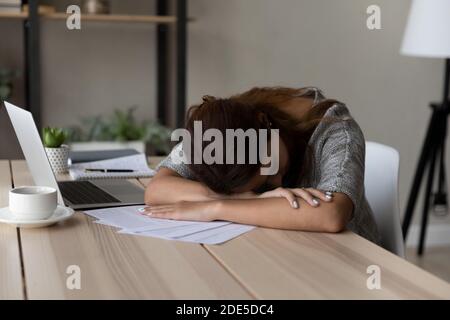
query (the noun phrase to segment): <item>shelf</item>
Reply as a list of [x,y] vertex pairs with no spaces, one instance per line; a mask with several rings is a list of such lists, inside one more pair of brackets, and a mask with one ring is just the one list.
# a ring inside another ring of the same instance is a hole
[[[141,15],[133,15],[111,14],[81,14],[81,21],[94,21],[117,22],[135,22],[154,23],[158,23],[167,24],[176,23],[176,16],[163,16]],[[70,15],[65,13],[50,13],[42,16],[47,19],[65,19]]]
[[[171,24],[176,23],[176,16],[163,16],[141,15],[134,15],[112,14],[81,14],[81,21],[120,22],[150,23],[165,24]],[[43,19],[61,20],[65,20],[70,15],[62,12],[56,12],[52,13],[39,14]],[[0,18],[11,19],[25,19],[29,16],[26,12],[16,13],[0,13]]]
[[[166,0],[157,0],[154,13],[132,15],[127,13],[121,14],[81,14],[81,22],[89,24],[106,24],[105,27],[115,24],[133,24],[139,26],[143,24],[156,24],[155,36],[148,39],[155,38],[156,50],[156,66],[157,78],[156,85],[158,118],[162,123],[166,122],[166,110],[168,103],[169,90],[168,89],[169,77],[172,73],[171,60],[175,60],[176,81],[175,86],[177,94],[174,103],[176,107],[176,119],[178,127],[184,118],[184,111],[186,103],[186,84],[187,78],[186,74],[187,56],[187,23],[196,20],[187,17],[188,0],[173,0],[176,4],[175,10],[170,10]],[[39,56],[41,31],[39,26],[45,21],[55,27],[61,28],[71,15],[62,10],[56,13],[52,7],[44,5],[38,5],[38,1],[26,1],[33,6],[22,7],[24,11],[15,13],[0,11],[0,20],[18,21],[18,26],[22,25],[24,33],[24,44],[23,48],[25,58],[26,88],[25,92],[29,109],[33,114],[38,127],[40,127],[41,113],[41,90],[40,81],[41,69]],[[169,45],[171,41],[171,26],[175,26],[174,35],[176,46]],[[174,50],[173,54],[168,50]]]
[[12,13],[0,12],[0,18],[9,19],[23,19],[27,18],[28,14],[24,12],[16,13]]

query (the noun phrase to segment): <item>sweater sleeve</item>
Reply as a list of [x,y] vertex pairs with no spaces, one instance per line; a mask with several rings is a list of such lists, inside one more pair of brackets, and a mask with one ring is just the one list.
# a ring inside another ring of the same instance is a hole
[[193,175],[190,171],[188,167],[185,163],[181,163],[181,161],[175,161],[174,159],[176,156],[179,160],[180,159],[182,151],[182,144],[180,143],[175,146],[167,157],[163,160],[160,163],[155,170],[159,170],[161,168],[167,168],[172,170],[184,178],[194,180]]
[[344,193],[350,198],[354,205],[352,219],[354,219],[354,214],[360,211],[360,207],[364,199],[364,181],[365,159],[365,140],[362,131],[356,122],[352,119],[334,122],[326,128],[324,134],[325,138],[321,149],[319,162],[320,174],[320,178],[317,188],[328,191]]

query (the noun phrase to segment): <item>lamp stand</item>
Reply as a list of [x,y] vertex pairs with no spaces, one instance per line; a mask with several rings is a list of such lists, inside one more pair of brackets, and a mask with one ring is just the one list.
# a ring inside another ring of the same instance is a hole
[[[434,206],[439,205],[447,207],[446,179],[445,172],[445,147],[447,132],[447,126],[448,116],[450,112],[449,94],[450,78],[450,59],[446,59],[445,64],[444,89],[442,104],[431,104],[432,113],[423,145],[421,151],[416,171],[411,188],[403,221],[402,228],[404,239],[406,240],[409,227],[412,219],[417,198],[425,171],[428,170],[428,176],[425,187],[423,210],[421,221],[421,225],[418,250],[418,255],[422,255],[424,250],[427,223],[431,202]],[[439,178],[436,192],[432,193],[434,178],[436,170],[439,170]]]

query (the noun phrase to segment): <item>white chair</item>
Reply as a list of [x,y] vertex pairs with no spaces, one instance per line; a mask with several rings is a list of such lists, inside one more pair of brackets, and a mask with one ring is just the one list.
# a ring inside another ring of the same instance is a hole
[[365,194],[371,208],[381,236],[381,245],[386,249],[401,257],[404,257],[404,244],[400,221],[398,197],[399,154],[394,148],[374,142],[366,142],[365,179]]

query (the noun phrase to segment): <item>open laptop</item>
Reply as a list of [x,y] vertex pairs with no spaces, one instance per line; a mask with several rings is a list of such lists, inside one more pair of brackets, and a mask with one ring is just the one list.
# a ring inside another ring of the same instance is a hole
[[30,171],[36,185],[52,187],[58,190],[58,203],[76,209],[81,209],[143,204],[144,202],[144,193],[143,189],[126,180],[120,179],[112,179],[84,181],[71,181],[57,182],[49,162],[38,131],[31,113],[23,109],[13,105],[5,101],[5,105],[28,165]]

